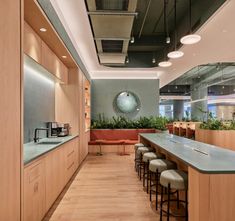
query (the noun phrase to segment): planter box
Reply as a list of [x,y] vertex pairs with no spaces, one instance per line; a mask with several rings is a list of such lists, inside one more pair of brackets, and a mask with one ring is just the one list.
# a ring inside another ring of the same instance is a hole
[[206,143],[210,144],[235,151],[235,144],[234,140],[235,134],[235,130],[211,130],[201,129],[197,128],[195,134],[195,140]]

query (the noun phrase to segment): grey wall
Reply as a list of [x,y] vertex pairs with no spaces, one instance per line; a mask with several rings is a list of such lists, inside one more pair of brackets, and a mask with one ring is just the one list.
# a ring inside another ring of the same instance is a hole
[[[54,121],[55,117],[55,84],[53,80],[48,78],[41,70],[36,63],[29,59],[30,58],[25,57],[24,74],[24,143],[32,141],[34,134],[34,129],[38,127],[46,127],[45,122],[50,121]],[[40,137],[45,137],[46,133],[40,130]]]
[[139,98],[141,103],[141,107],[139,113],[134,117],[137,118],[143,116],[153,116],[159,115],[159,80],[155,79],[148,80],[144,79],[145,80],[129,80],[117,79],[113,80],[109,79],[101,79],[99,80],[92,80],[92,85],[91,89],[92,94],[91,98],[92,112],[92,119],[96,118],[99,113],[104,113],[106,117],[117,116],[113,108],[113,101],[115,97],[119,92],[127,90],[135,93]]

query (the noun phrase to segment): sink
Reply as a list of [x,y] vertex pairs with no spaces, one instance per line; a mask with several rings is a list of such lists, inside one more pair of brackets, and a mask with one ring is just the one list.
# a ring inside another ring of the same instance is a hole
[[54,145],[59,144],[63,141],[41,141],[43,142],[39,142],[38,144],[45,145]]

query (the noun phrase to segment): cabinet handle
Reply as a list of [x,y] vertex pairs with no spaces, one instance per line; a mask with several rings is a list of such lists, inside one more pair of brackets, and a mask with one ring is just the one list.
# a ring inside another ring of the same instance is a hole
[[74,150],[68,154],[67,157],[68,157],[74,153]]
[[34,193],[38,192],[38,183],[37,181],[34,185]]
[[74,161],[67,169],[68,170],[74,165]]

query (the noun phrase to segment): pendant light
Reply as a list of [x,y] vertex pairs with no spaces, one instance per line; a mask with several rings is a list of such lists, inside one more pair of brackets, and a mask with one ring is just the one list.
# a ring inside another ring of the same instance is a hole
[[158,65],[161,67],[169,67],[173,64],[169,61],[162,61],[161,63],[160,61]]
[[189,0],[189,18],[190,30],[190,34],[187,35],[181,38],[180,42],[183,44],[188,45],[197,43],[201,40],[201,36],[196,34],[192,34],[192,20],[191,22],[192,18],[192,4],[191,0]]
[[[168,34],[167,21],[167,15],[166,11],[167,7],[167,0],[164,0],[164,27],[166,35],[166,42],[167,45],[169,41],[167,41],[168,40],[170,39]],[[164,52],[165,55],[164,56],[165,60],[158,63],[158,66],[161,67],[169,67],[173,64],[165,58],[168,58],[166,57],[166,53]]]
[[185,54],[181,51],[177,50],[177,26],[176,24],[177,20],[177,16],[176,9],[177,11],[176,4],[176,0],[174,0],[174,30],[175,28],[174,33],[175,37],[174,38],[174,51],[173,51],[167,54],[169,55],[166,55],[170,58],[174,59],[182,57]]

